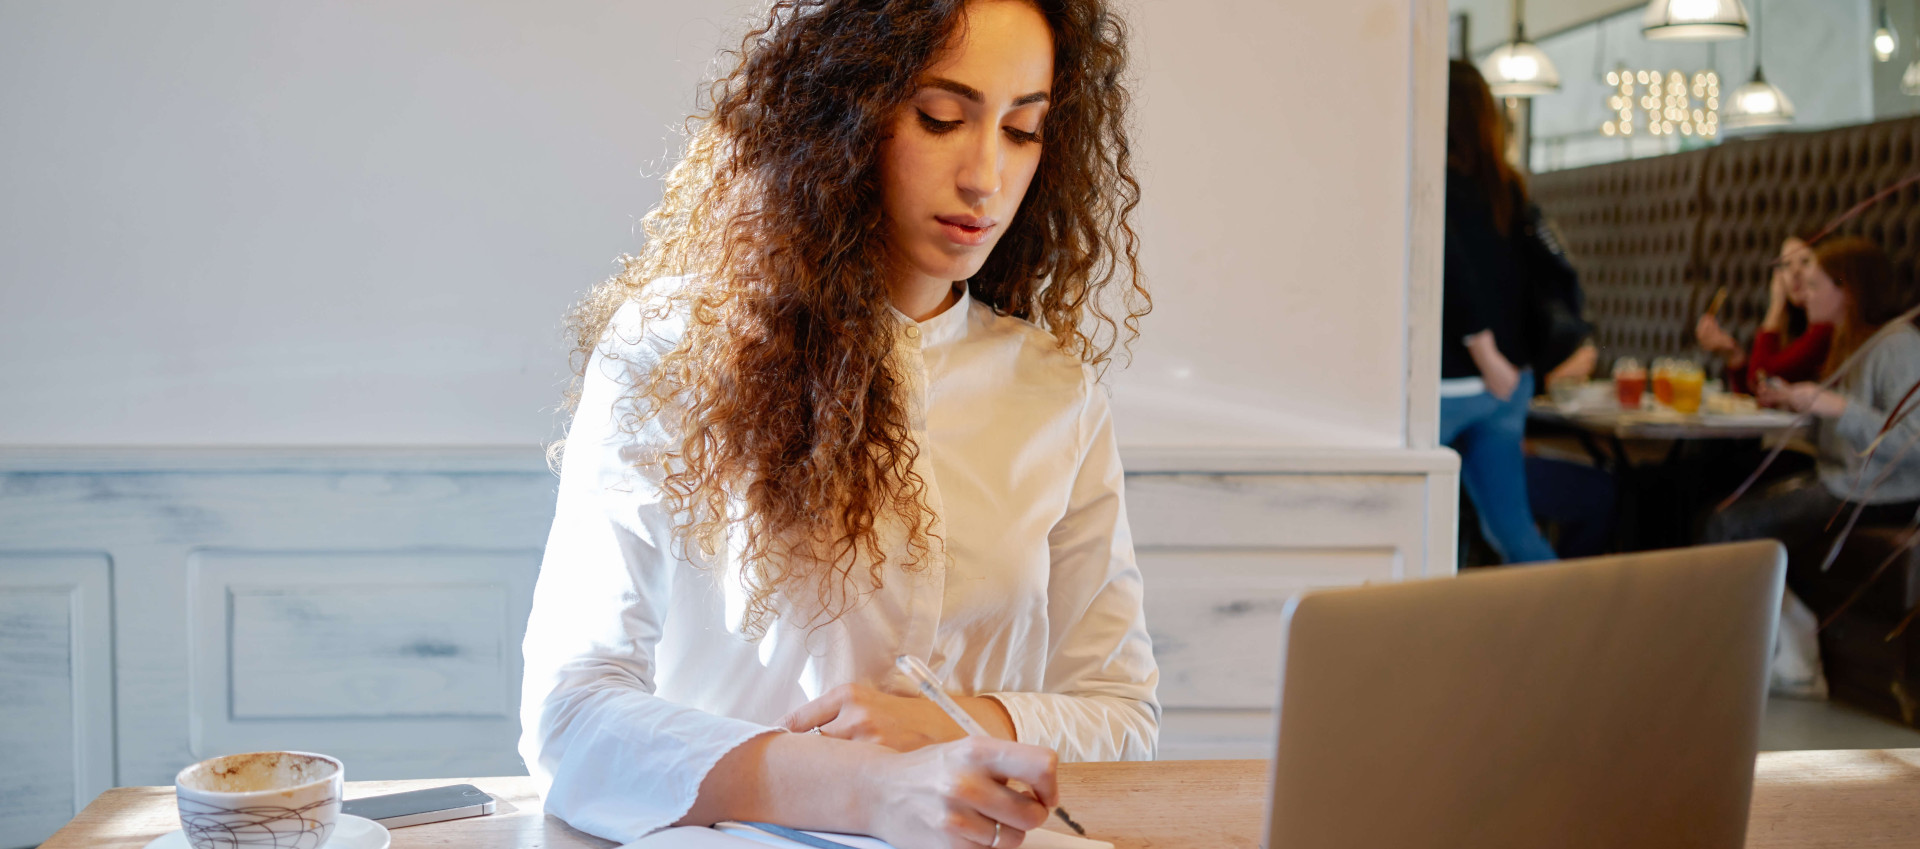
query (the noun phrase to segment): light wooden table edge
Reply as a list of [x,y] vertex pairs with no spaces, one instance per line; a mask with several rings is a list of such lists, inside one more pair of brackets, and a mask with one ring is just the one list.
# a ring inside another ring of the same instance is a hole
[[[1764,753],[1758,756],[1747,846],[1757,849],[1920,846],[1920,749],[1811,751]],[[1268,763],[1262,760],[1071,764],[1061,766],[1062,799],[1083,823],[1113,823],[1115,848],[1196,846],[1257,847],[1264,821]],[[616,844],[584,834],[543,813],[533,779],[524,776],[349,782],[348,799],[450,784],[473,782],[502,803],[496,815],[395,830],[393,849],[428,847],[603,849]],[[171,786],[118,788],[105,792],[43,845],[40,849],[137,849],[178,826]]]

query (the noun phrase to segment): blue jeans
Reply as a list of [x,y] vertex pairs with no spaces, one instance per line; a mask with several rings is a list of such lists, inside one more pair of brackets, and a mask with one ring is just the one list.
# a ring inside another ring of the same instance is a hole
[[1519,385],[1509,400],[1502,402],[1487,392],[1465,397],[1440,399],[1440,440],[1462,455],[1462,483],[1478,512],[1483,534],[1507,564],[1556,560],[1556,555],[1535,524],[1528,500],[1525,461],[1521,446],[1534,382],[1532,371],[1523,371]]

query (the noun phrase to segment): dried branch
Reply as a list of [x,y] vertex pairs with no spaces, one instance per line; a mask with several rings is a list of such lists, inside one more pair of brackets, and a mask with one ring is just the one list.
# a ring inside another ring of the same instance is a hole
[[1899,637],[1911,623],[1915,620],[1916,616],[1920,616],[1920,606],[1916,606],[1910,610],[1890,633],[1885,636],[1884,641],[1890,642]]
[[[1849,502],[1854,504],[1854,509],[1847,524],[1829,551],[1821,566],[1821,571],[1827,571],[1835,561],[1849,534],[1866,508],[1871,505],[1867,501],[1892,474],[1899,464],[1920,442],[1920,433],[1916,433],[1893,459],[1887,463],[1881,475],[1876,478],[1867,492]],[[1845,510],[1846,501],[1836,512],[1836,516]],[[1863,478],[1866,468],[1864,463],[1860,474]],[[1855,492],[1859,494],[1859,482],[1856,481]]]

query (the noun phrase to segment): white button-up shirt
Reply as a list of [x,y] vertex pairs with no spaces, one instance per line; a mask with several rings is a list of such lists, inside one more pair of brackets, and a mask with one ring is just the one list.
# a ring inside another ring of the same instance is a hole
[[782,618],[755,642],[739,633],[745,597],[727,547],[710,566],[677,555],[656,475],[643,461],[676,444],[656,417],[631,434],[619,426],[631,387],[681,336],[679,316],[649,317],[637,302],[623,306],[591,362],[565,448],[556,512],[525,638],[521,752],[552,813],[584,831],[624,843],[671,824],[687,813],[707,772],[734,746],[770,730],[785,714],[840,684],[859,683],[902,694],[913,692],[892,666],[901,653],[924,659],[955,694],[992,696],[1008,709],[1020,741],[1051,747],[1066,761],[1152,758],[1161,714],[1154,694],[1158,676],[1142,611],[1142,588],[1124,509],[1123,480],[1107,398],[1088,369],[1032,324],[996,313],[963,293],[955,306],[920,324],[898,315],[897,363],[907,382],[916,461],[934,519],[925,569],[906,572],[901,551],[891,552],[880,586],[836,622],[816,629]]

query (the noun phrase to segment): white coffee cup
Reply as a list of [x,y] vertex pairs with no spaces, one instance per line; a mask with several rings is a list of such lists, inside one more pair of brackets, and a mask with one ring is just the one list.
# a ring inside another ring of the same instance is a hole
[[343,798],[344,769],[341,761],[323,754],[276,750],[216,757],[185,768],[176,777],[177,802],[184,833],[193,849],[320,849],[333,833]]

